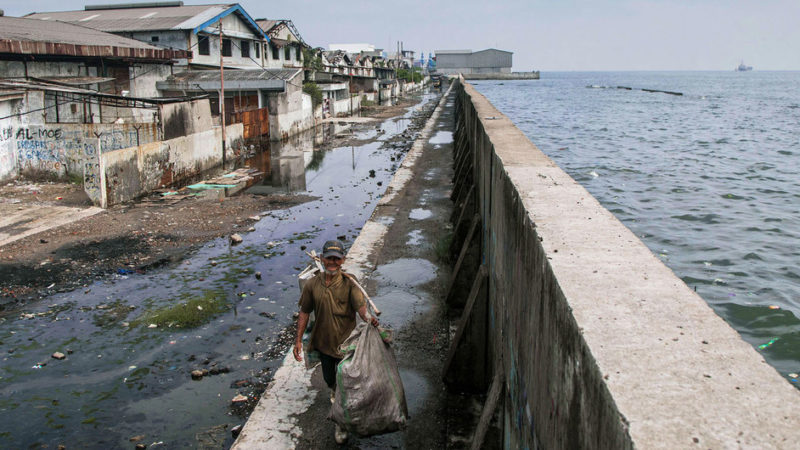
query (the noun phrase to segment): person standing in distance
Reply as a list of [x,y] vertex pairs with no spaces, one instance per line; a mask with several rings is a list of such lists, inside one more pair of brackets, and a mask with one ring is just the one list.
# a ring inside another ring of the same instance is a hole
[[[314,312],[316,316],[307,351],[317,350],[320,354],[324,381],[331,390],[331,403],[334,399],[336,368],[343,356],[338,349],[341,343],[350,335],[356,324],[356,312],[365,321],[377,327],[378,319],[368,314],[363,294],[353,280],[344,275],[341,267],[345,261],[344,245],[338,240],[330,240],[325,243],[322,250],[322,262],[324,270],[305,284],[299,301],[300,311],[298,319],[296,338],[293,352],[295,360],[302,361],[303,350],[302,337],[308,324],[310,312]],[[346,442],[347,434],[336,425],[335,436],[336,442],[340,444]]]

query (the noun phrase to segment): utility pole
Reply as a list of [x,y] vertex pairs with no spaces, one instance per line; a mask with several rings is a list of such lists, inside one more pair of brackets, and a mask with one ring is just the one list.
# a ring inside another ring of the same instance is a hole
[[223,46],[223,40],[222,19],[219,20],[219,42],[220,64],[220,77],[221,87],[219,97],[220,97],[219,102],[221,122],[222,132],[222,163],[224,167],[226,160],[226,130],[225,107],[224,71]]
[[350,79],[349,84],[348,93],[350,96],[350,113],[352,117],[353,115],[353,74],[354,66],[351,65],[350,74]]

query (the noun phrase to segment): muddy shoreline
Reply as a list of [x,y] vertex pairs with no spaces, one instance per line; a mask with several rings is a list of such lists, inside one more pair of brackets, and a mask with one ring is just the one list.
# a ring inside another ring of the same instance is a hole
[[[273,211],[282,210],[315,199],[304,195],[264,195],[242,194],[216,201],[187,198],[177,201],[138,201],[120,205],[73,223],[29,236],[0,247],[0,317],[13,313],[29,302],[58,293],[87,288],[94,282],[116,274],[144,273],[162,266],[177,263],[187,255],[211,240],[245,231],[261,217]],[[49,206],[89,206],[89,201],[78,184],[16,180],[0,187],[0,201],[13,206],[36,205],[45,208]],[[383,147],[401,153],[407,151],[413,141],[415,133],[422,126],[429,115],[431,111],[413,115],[408,131],[384,143]],[[382,119],[401,115],[415,102],[407,99],[395,106],[371,106],[363,115]],[[318,149],[357,144],[346,134],[335,136]],[[352,125],[355,129],[370,128],[373,124]]]

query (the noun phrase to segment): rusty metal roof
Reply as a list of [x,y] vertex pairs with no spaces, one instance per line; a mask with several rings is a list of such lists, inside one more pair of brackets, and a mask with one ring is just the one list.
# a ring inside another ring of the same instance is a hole
[[33,19],[0,16],[0,53],[27,55],[79,56],[88,57],[127,58],[165,61],[190,57],[192,53],[182,50],[175,50],[158,47],[142,42],[93,29],[61,22],[45,22]]
[[60,76],[58,77],[40,77],[44,80],[67,85],[82,86],[107,82],[116,80],[112,77],[77,76]]

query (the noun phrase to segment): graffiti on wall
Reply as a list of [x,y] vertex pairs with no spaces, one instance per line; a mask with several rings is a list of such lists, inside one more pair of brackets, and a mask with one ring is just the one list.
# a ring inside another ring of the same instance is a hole
[[31,171],[41,173],[51,173],[59,177],[69,173],[83,174],[87,156],[97,159],[96,153],[99,148],[104,152],[137,146],[157,140],[157,128],[151,124],[146,125],[138,124],[60,124],[56,126],[39,125],[23,126],[11,126],[0,129],[0,174]]

